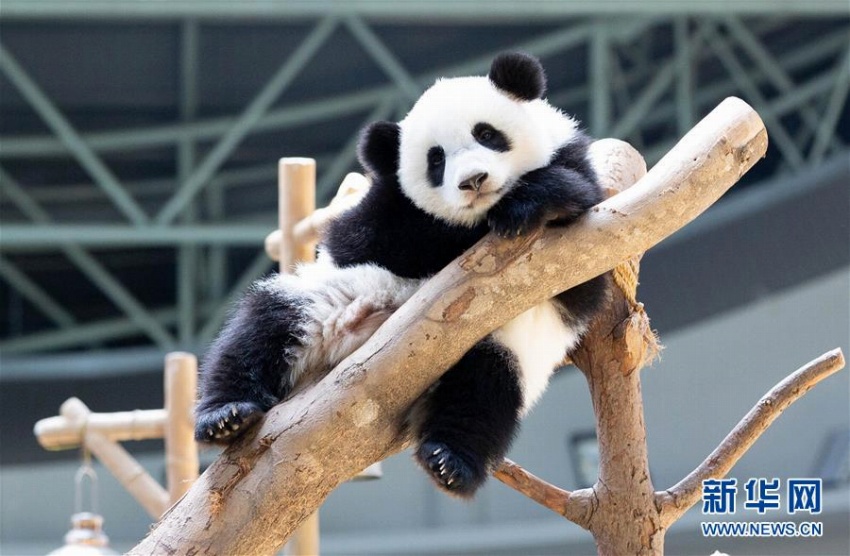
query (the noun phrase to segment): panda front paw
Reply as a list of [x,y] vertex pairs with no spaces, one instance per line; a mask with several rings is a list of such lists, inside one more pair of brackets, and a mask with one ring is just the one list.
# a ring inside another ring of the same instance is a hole
[[533,203],[514,202],[499,203],[488,212],[487,218],[490,229],[502,238],[508,238],[520,236],[544,224],[546,214],[542,207]]
[[487,475],[486,467],[467,460],[444,443],[429,441],[420,445],[415,456],[421,467],[428,473],[438,486],[450,494],[465,498],[471,497],[483,483],[486,479]]
[[248,428],[261,418],[264,412],[258,404],[252,402],[242,401],[240,402],[230,402],[203,408],[199,407],[196,412],[195,439],[200,442],[223,444],[228,444],[232,442]]

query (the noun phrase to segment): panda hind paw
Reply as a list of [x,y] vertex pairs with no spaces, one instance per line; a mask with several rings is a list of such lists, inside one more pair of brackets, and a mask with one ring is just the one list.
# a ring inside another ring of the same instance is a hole
[[253,424],[260,419],[264,412],[257,403],[242,401],[240,402],[230,402],[210,407],[200,408],[196,411],[195,439],[200,442],[223,444],[229,444]]
[[428,441],[421,444],[416,453],[416,458],[421,467],[427,472],[440,488],[452,495],[464,498],[470,498],[484,482],[487,476],[485,467],[472,464],[445,444],[441,442]]

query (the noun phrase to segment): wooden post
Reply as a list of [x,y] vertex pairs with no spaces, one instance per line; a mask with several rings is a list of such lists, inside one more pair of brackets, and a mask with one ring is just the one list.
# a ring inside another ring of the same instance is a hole
[[[281,274],[292,271],[297,263],[315,261],[315,241],[299,241],[295,234],[294,225],[314,213],[315,208],[316,165],[313,158],[282,158],[279,162],[279,226],[280,234],[279,269]],[[319,513],[317,509],[299,527],[294,533],[287,548],[287,553],[296,556],[314,556],[319,554]]]
[[[111,441],[139,440],[163,438],[168,413],[163,409],[153,409],[149,410],[138,410],[108,413],[88,413],[84,423],[71,421],[62,414],[39,420],[34,427],[34,433],[40,445],[47,450],[63,450],[76,448],[82,444],[84,432],[96,432]],[[65,403],[71,403],[72,398]]]
[[169,503],[173,504],[182,497],[198,477],[199,471],[198,449],[194,437],[194,418],[193,411],[196,398],[197,380],[197,359],[195,355],[183,352],[173,352],[166,355],[164,374],[164,405],[168,416],[164,433],[165,449],[165,457]]
[[279,260],[281,273],[291,272],[297,262],[309,262],[314,260],[315,241],[300,242],[295,239],[294,224],[304,219],[313,213],[315,209],[315,195],[316,167],[314,159],[306,158],[282,158],[279,162],[279,228],[281,233],[280,252]]

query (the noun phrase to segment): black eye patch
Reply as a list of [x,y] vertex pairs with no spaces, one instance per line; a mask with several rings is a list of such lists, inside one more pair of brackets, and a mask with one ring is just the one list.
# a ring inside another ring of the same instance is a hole
[[494,151],[501,152],[506,152],[511,149],[511,145],[506,135],[488,123],[480,122],[475,125],[472,130],[472,134],[476,141],[483,146]]
[[445,153],[443,148],[439,146],[435,146],[430,148],[427,154],[427,175],[430,182],[433,187],[438,187],[442,185],[444,176],[445,164]]

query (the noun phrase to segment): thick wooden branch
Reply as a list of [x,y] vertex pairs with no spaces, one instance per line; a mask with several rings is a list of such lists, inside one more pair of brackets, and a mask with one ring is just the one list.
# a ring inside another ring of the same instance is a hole
[[675,486],[656,494],[657,505],[661,508],[662,522],[667,526],[674,522],[702,497],[702,482],[707,479],[722,479],[776,419],[783,413],[785,409],[804,395],[818,383],[843,368],[845,363],[844,356],[840,349],[835,349],[813,360],[791,374],[767,392],[706,459],[692,472]]
[[314,386],[271,410],[265,419],[214,463],[179,503],[131,553],[219,554],[275,552],[299,523],[322,503],[331,490],[370,464],[401,449],[403,417],[413,401],[478,340],[513,317],[557,293],[600,274],[664,239],[705,210],[765,153],[767,140],[764,126],[755,112],[743,100],[728,98],[692,130],[634,187],[602,203],[568,229],[545,229],[511,241],[488,236],[429,281],[375,333],[369,341]]

